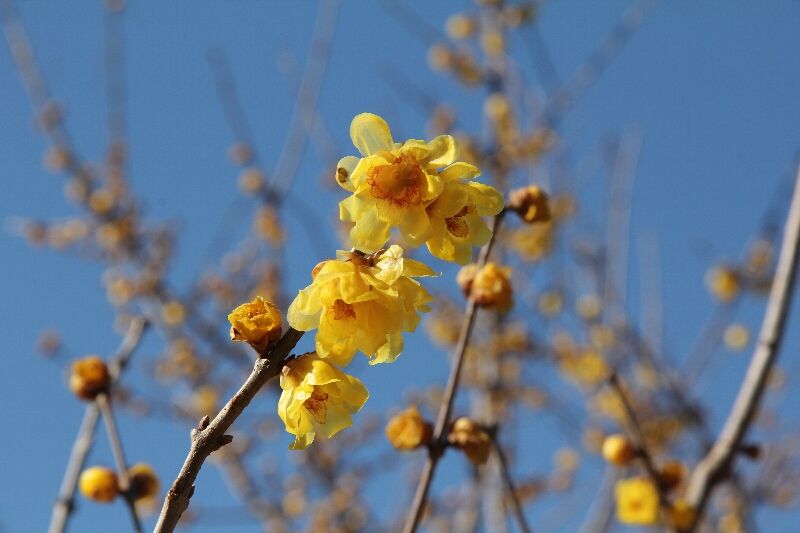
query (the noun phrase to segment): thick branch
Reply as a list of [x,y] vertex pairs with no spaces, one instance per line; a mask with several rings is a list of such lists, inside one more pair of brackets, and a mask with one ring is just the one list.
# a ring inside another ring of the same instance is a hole
[[687,492],[687,500],[698,512],[699,517],[714,486],[727,476],[761,398],[769,371],[779,351],[795,283],[800,241],[800,172],[799,168],[787,221],[785,227],[782,245],[757,345],[736,399],[718,438],[706,456],[697,466],[690,480]]
[[[428,457],[424,466],[404,529],[404,533],[413,533],[419,525],[437,462],[443,454],[446,445],[445,438],[445,431],[452,409],[456,392],[460,379],[460,374],[463,360],[476,316],[476,307],[473,293],[469,299],[466,307],[464,320],[453,356],[450,373],[435,427],[428,453]],[[493,220],[492,228],[493,235],[490,241],[481,251],[477,264],[477,269],[482,268],[487,261],[504,216],[505,210],[499,213]]]
[[190,499],[194,491],[194,482],[205,460],[210,454],[231,441],[231,436],[224,434],[267,381],[278,376],[289,353],[304,333],[290,328],[267,356],[256,361],[252,372],[241,388],[209,424],[208,417],[203,418],[198,429],[192,431],[192,444],[185,462],[178,476],[167,493],[154,533],[168,533],[174,530],[182,514],[188,507]]

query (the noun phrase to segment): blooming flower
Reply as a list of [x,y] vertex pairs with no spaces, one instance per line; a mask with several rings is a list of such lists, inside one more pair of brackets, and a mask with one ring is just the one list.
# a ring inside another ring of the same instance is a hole
[[430,276],[436,273],[420,262],[403,258],[402,248],[395,245],[379,255],[377,261],[347,252],[339,252],[337,260],[330,260],[315,268],[316,274],[311,285],[301,291],[289,307],[288,320],[292,327],[303,332],[317,328],[316,349],[319,356],[341,366],[347,365],[359,349],[371,358],[370,364],[393,361],[403,350],[402,331],[413,332],[420,319],[418,312],[430,311],[428,304],[434,298],[410,276]]
[[[465,183],[480,175],[480,170],[473,165],[456,161],[458,154],[457,144],[451,136],[441,135],[429,142],[412,139],[402,143],[394,143],[388,126],[382,118],[367,112],[354,117],[350,130],[351,138],[363,157],[348,156],[339,161],[336,175],[337,183],[354,194],[340,203],[340,217],[344,222],[356,222],[349,235],[355,248],[367,253],[374,253],[389,240],[391,226],[398,227],[405,240],[414,247],[430,241],[431,252],[451,261],[457,255],[465,263],[464,250],[469,251],[469,246],[487,242],[491,234],[479,216],[495,214],[502,208],[502,197],[490,187],[481,184]],[[454,244],[447,236],[448,223],[458,237]]]
[[352,425],[352,415],[360,410],[370,395],[362,382],[356,378],[343,373],[340,369],[322,359],[314,352],[310,352],[288,362],[281,373],[280,385],[283,390],[278,405],[278,412],[286,427],[286,431],[296,436],[295,442],[290,445],[290,449],[305,449],[313,442],[317,428],[328,438],[343,429]]
[[650,525],[656,523],[659,518],[659,496],[656,488],[651,481],[645,478],[638,477],[619,481],[615,489],[615,495],[617,506],[617,517],[620,522],[630,524]]
[[429,217],[433,233],[432,237],[425,242],[431,254],[442,259],[465,265],[471,260],[473,246],[482,246],[488,243],[493,234],[480,217],[495,215],[501,211],[504,203],[502,196],[491,186],[471,181],[482,174],[478,168],[468,163],[457,162],[441,171],[440,176],[445,185],[440,196],[425,209]]
[[257,295],[253,302],[241,305],[236,308],[228,315],[228,319],[231,324],[230,336],[232,341],[247,342],[260,353],[280,339],[282,331],[282,320],[280,312],[275,305]]
[[466,298],[474,294],[475,304],[480,307],[496,310],[501,313],[507,313],[514,306],[513,289],[509,278],[513,269],[509,267],[502,267],[493,262],[487,262],[479,271],[476,264],[470,264],[463,267],[457,275],[456,280]]

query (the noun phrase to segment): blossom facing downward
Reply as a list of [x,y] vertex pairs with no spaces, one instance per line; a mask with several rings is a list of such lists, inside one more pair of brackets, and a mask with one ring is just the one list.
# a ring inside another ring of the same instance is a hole
[[82,472],[79,479],[78,486],[81,493],[88,499],[100,502],[107,503],[113,501],[119,493],[117,477],[114,470],[105,467],[95,466],[87,469]]
[[413,332],[420,320],[419,312],[430,311],[428,304],[434,299],[413,277],[436,275],[432,270],[420,262],[404,258],[402,249],[396,245],[370,257],[339,251],[337,259],[324,262],[315,267],[312,284],[299,292],[289,309],[287,318],[290,326],[300,331],[308,331],[317,328],[316,350],[320,357],[340,366],[348,365],[359,349],[371,359],[370,364],[394,361],[404,348],[401,332]]
[[433,426],[422,417],[416,405],[411,405],[409,408],[393,417],[388,423],[385,429],[386,437],[395,449],[402,450],[411,450],[418,447],[426,445],[430,442],[433,431]]
[[657,489],[649,479],[638,477],[619,481],[616,485],[615,490],[617,517],[620,522],[630,524],[648,525],[655,524],[659,518],[659,495]]
[[106,391],[110,383],[110,375],[106,364],[101,357],[95,355],[91,355],[81,359],[75,360],[72,364],[69,379],[69,388],[75,395],[84,400],[92,400],[100,393]]
[[284,367],[280,379],[280,385],[283,391],[278,404],[278,412],[286,427],[286,431],[297,436],[289,448],[293,450],[307,448],[313,441],[318,428],[326,437],[330,437],[339,431],[352,425],[352,415],[360,410],[370,395],[360,380],[344,373],[333,365],[322,359],[314,352],[310,352],[288,362]]
[[531,224],[545,222],[549,222],[552,217],[547,195],[538,187],[534,185],[530,185],[513,191],[509,195],[509,200],[507,207],[518,214],[526,223]]
[[353,119],[350,129],[351,139],[363,157],[348,156],[338,162],[336,174],[336,183],[354,194],[340,203],[340,220],[356,223],[349,234],[353,246],[366,253],[374,253],[388,241],[392,227],[398,227],[404,239],[415,248],[427,242],[433,254],[448,260],[469,261],[470,246],[483,246],[492,235],[479,217],[496,214],[502,209],[503,199],[492,187],[469,182],[481,173],[474,165],[456,161],[458,150],[454,137],[441,135],[429,142],[411,139],[403,143],[395,143],[387,123],[381,117],[368,113],[362,113]]
[[476,465],[480,465],[485,464],[488,459],[491,449],[491,439],[483,428],[467,417],[462,417],[456,420],[448,436],[448,442],[454,447],[462,450],[470,461]]
[[280,339],[282,331],[282,318],[280,312],[276,306],[270,302],[266,301],[261,296],[257,296],[253,302],[241,305],[236,308],[228,315],[228,319],[231,324],[230,336],[232,341],[241,342],[247,342],[261,354],[268,348]]

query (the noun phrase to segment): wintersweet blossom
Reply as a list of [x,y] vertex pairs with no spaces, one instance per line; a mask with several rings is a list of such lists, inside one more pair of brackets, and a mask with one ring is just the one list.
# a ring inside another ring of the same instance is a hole
[[371,358],[370,364],[394,361],[404,348],[401,332],[413,332],[420,319],[418,312],[429,312],[433,297],[411,277],[436,275],[432,270],[420,262],[404,258],[402,249],[396,245],[373,256],[366,257],[353,253],[340,251],[336,260],[329,260],[316,267],[312,284],[299,292],[289,308],[287,318],[291,327],[301,331],[308,331],[317,328],[316,349],[320,357],[340,366],[348,365],[358,349]]
[[231,340],[239,342],[247,342],[260,353],[280,339],[282,331],[282,320],[280,312],[276,306],[270,302],[257,295],[253,302],[240,305],[229,314],[228,319],[231,324],[230,334]]
[[[429,241],[433,254],[449,260],[456,256],[455,246],[447,236],[448,226],[456,233],[459,258],[464,261],[464,249],[487,242],[491,234],[479,216],[498,213],[502,207],[502,196],[487,185],[466,183],[480,175],[480,170],[473,165],[456,161],[458,154],[457,144],[451,136],[441,135],[429,142],[411,139],[403,143],[395,143],[387,124],[381,117],[368,113],[362,113],[353,119],[350,130],[351,138],[363,157],[347,156],[337,164],[336,180],[341,186],[354,194],[340,203],[340,217],[344,222],[356,222],[349,235],[355,248],[367,253],[375,252],[388,241],[392,227],[398,227],[405,240],[414,247]],[[435,202],[437,207],[428,209]]]
[[288,362],[283,368],[280,379],[280,385],[283,390],[278,405],[278,412],[286,427],[286,431],[296,436],[295,441],[290,445],[290,449],[305,449],[314,441],[316,429],[320,430],[326,437],[330,437],[339,431],[352,425],[352,415],[360,410],[370,395],[362,382],[353,376],[348,375],[313,352],[309,352]]
[[630,524],[651,525],[656,523],[659,519],[659,495],[655,486],[649,479],[638,477],[619,481],[616,485],[615,494],[617,509],[617,517],[620,522]]

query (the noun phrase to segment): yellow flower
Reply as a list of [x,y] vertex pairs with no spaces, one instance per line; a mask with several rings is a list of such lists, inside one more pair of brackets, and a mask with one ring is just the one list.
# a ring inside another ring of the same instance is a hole
[[431,254],[442,259],[465,265],[472,259],[472,246],[482,247],[489,242],[492,232],[480,217],[497,215],[504,206],[503,196],[490,186],[472,181],[482,173],[476,166],[458,161],[441,171],[440,176],[444,184],[442,194],[426,209],[434,235],[425,242]]
[[431,440],[433,429],[432,425],[423,419],[417,407],[413,404],[409,408],[395,416],[389,421],[385,429],[386,436],[392,445],[399,450],[411,450],[420,446],[427,445]]
[[632,442],[626,436],[619,434],[614,434],[605,438],[602,445],[602,454],[605,460],[610,463],[617,466],[623,466],[628,464],[637,456],[637,452]]
[[669,516],[674,526],[679,532],[690,528],[695,521],[696,517],[696,513],[693,507],[684,499],[679,499],[669,508]]
[[84,400],[92,400],[101,392],[106,391],[110,383],[110,377],[107,366],[103,359],[95,355],[91,355],[77,360],[72,363],[69,379],[69,388],[75,395]]
[[630,524],[651,525],[656,523],[659,518],[659,496],[656,488],[650,480],[640,477],[618,481],[615,490],[615,495],[617,506],[617,517],[620,522]]
[[413,332],[420,320],[418,312],[429,312],[433,297],[410,276],[430,276],[436,274],[422,263],[404,258],[402,249],[395,245],[380,255],[378,260],[340,251],[336,260],[330,260],[315,268],[316,274],[311,285],[301,291],[289,307],[288,320],[292,327],[303,332],[317,328],[316,349],[319,356],[341,366],[347,365],[359,349],[371,358],[370,364],[394,361],[403,349],[402,331]]
[[489,436],[483,428],[467,417],[462,417],[456,420],[448,436],[448,441],[452,446],[462,450],[470,461],[476,465],[484,464],[488,459],[491,449],[491,440]]
[[510,192],[509,197],[508,207],[519,215],[528,224],[547,222],[551,220],[551,212],[547,195],[535,185],[525,187]]
[[738,295],[741,288],[740,277],[737,271],[730,267],[722,265],[716,265],[710,269],[706,275],[705,281],[709,291],[717,300],[724,304],[731,303]]
[[343,429],[352,425],[352,415],[360,410],[370,395],[362,382],[356,378],[345,374],[335,366],[322,359],[314,352],[310,352],[288,362],[281,373],[280,385],[283,390],[278,405],[278,412],[286,427],[286,431],[296,436],[295,442],[290,445],[290,449],[305,449],[314,441],[316,427],[328,438]]
[[474,293],[475,305],[503,313],[510,311],[514,304],[513,291],[509,278],[512,271],[511,267],[501,267],[493,262],[488,262],[476,273],[477,265],[471,264],[462,268],[457,275],[457,281],[461,287],[464,294],[467,298]]
[[343,221],[356,223],[350,234],[353,245],[359,250],[370,253],[377,251],[389,239],[391,226],[398,227],[406,241],[417,247],[432,236],[431,226],[424,208],[441,193],[443,185],[437,169],[451,164],[457,159],[457,148],[452,136],[439,136],[429,143],[413,139],[403,143],[394,143],[389,127],[383,119],[370,113],[362,113],[353,119],[350,129],[351,139],[364,158],[348,156],[338,162],[336,176],[338,184],[354,194],[340,203],[340,217]]
[[95,466],[87,469],[82,472],[79,479],[78,486],[81,493],[87,498],[96,501],[105,503],[113,501],[119,492],[116,473],[111,469],[99,466]]
[[253,302],[241,305],[236,308],[228,315],[228,319],[231,324],[230,336],[233,341],[242,342],[247,342],[260,353],[280,339],[282,331],[282,320],[280,312],[276,306],[257,295]]
[[159,490],[160,483],[157,475],[151,466],[146,463],[138,463],[128,468],[128,476],[130,480],[130,493],[134,501],[149,499],[155,497]]
[[457,260],[462,264],[468,263],[472,245],[483,246],[492,235],[479,216],[495,215],[503,208],[502,196],[489,186],[469,182],[481,173],[474,165],[456,161],[458,154],[457,142],[450,135],[441,135],[429,142],[414,139],[395,144],[388,126],[383,118],[365,112],[355,117],[350,128],[351,138],[363,157],[347,156],[337,164],[336,180],[341,186],[354,194],[340,203],[340,218],[346,222],[356,222],[349,234],[355,248],[367,253],[374,253],[389,240],[391,227],[398,227],[405,240],[415,247],[427,242],[433,254],[448,260]]

